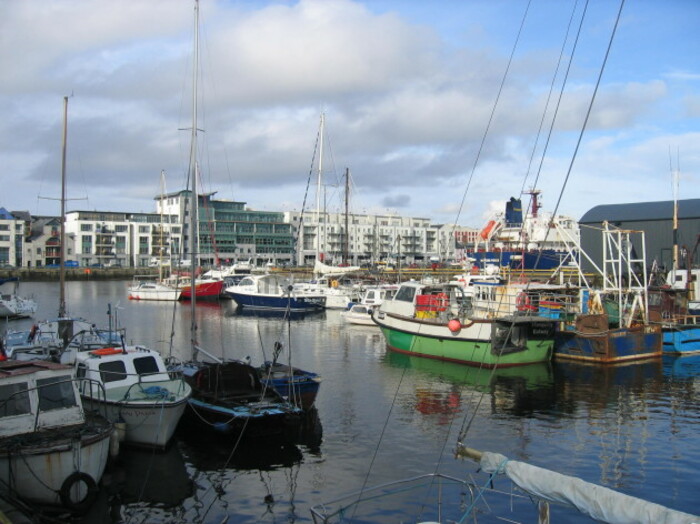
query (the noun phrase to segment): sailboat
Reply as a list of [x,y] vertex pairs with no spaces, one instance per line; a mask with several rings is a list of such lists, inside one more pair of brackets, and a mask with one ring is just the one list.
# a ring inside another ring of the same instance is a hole
[[8,277],[10,278],[0,279],[0,286],[9,283],[13,283],[14,287],[12,291],[8,293],[0,293],[0,318],[5,318],[10,319],[31,317],[36,313],[37,305],[33,299],[24,297],[18,294],[19,281],[19,277]]
[[[222,359],[208,352],[198,345],[196,316],[197,298],[195,293],[191,298],[190,348],[194,359],[187,362],[179,362],[172,357],[169,361],[169,371],[183,374],[192,391],[185,414],[188,418],[189,423],[213,434],[219,434],[236,439],[285,435],[301,424],[302,409],[287,402],[271,387],[263,386],[257,369],[243,361]],[[197,206],[197,135],[198,131],[197,94],[197,79],[199,52],[199,0],[194,1],[194,49],[191,146],[189,171],[191,186],[191,205]],[[192,267],[195,267],[196,237],[198,219],[196,210],[191,209],[189,227],[189,254]],[[202,361],[197,358],[200,354],[207,357],[209,361]]]
[[[342,283],[341,277],[350,273],[360,270],[359,266],[346,265],[342,266],[333,265],[325,263],[325,255],[322,250],[323,244],[327,245],[327,237],[328,233],[326,212],[321,203],[323,191],[323,165],[325,122],[325,113],[321,113],[319,126],[318,139],[317,185],[316,194],[316,208],[315,212],[317,228],[315,243],[316,252],[313,271],[314,279],[308,282],[296,283],[294,289],[307,293],[320,293],[326,297],[325,304],[326,309],[347,309],[351,303],[359,301],[359,292],[355,289]],[[346,200],[347,198],[347,182],[349,178],[349,170],[346,170]]]
[[[164,232],[163,209],[164,207],[163,196],[165,192],[165,172],[161,171],[160,228],[159,229],[160,237],[158,253],[158,257],[153,261],[157,264],[158,270],[157,280],[152,277],[143,277],[135,276],[134,281],[128,289],[128,299],[133,300],[175,301],[180,298],[181,293],[180,284],[178,278],[164,280],[163,269],[166,265],[163,255],[166,250],[164,243]],[[171,267],[168,262],[167,267]]]

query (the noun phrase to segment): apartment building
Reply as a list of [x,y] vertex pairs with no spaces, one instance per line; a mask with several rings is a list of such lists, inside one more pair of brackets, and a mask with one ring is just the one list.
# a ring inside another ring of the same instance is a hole
[[[246,208],[246,202],[213,199],[215,193],[199,194],[197,205],[198,229],[195,245],[198,246],[196,256],[202,265],[216,265],[220,263],[232,263],[242,260],[251,260],[256,265],[260,266],[268,262],[279,264],[292,262],[295,249],[291,226],[281,212],[257,211]],[[185,254],[189,253],[190,210],[192,205],[192,194],[188,189],[156,197],[157,211],[180,217],[183,228],[183,246]]]
[[5,266],[13,266],[17,267],[21,266],[25,231],[24,221],[20,218],[0,207],[0,267]]

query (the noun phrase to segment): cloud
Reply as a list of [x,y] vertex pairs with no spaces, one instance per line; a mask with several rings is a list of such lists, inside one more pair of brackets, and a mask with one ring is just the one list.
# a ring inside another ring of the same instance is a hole
[[[612,15],[600,6],[592,13],[595,41],[578,53],[550,137],[549,132],[557,88],[540,130],[552,76],[562,47],[552,13],[528,30],[500,89],[514,37],[501,28],[519,26],[512,10],[463,4],[451,11],[427,10],[401,2],[384,4],[343,0],[245,3],[234,1],[202,0],[198,153],[204,189],[259,209],[300,208],[314,202],[319,114],[325,111],[324,177],[329,197],[343,199],[342,176],[349,167],[355,190],[352,204],[361,209],[397,210],[409,216],[429,216],[438,221],[481,225],[490,201],[504,201],[536,183],[547,206],[556,204],[574,153],[602,57],[601,42]],[[37,189],[57,196],[60,170],[62,97],[70,94],[68,148],[69,193],[89,196],[90,207],[129,211],[153,211],[161,169],[166,171],[169,192],[185,187],[191,129],[192,7],[167,0],[116,2],[76,0],[28,0],[9,4],[0,23],[0,67],[9,72],[0,86],[0,159],[17,181],[4,197],[22,207],[36,207]],[[625,25],[619,50],[611,56],[561,204],[563,213],[578,215],[604,200],[660,194],[656,161],[666,162],[668,145],[681,144],[688,178],[700,167],[692,152],[693,120],[700,112],[692,64],[670,61],[657,71],[631,69],[649,39],[645,32],[631,32],[646,19],[644,12],[634,12],[639,24]],[[38,206],[51,213],[56,204],[43,201]]]

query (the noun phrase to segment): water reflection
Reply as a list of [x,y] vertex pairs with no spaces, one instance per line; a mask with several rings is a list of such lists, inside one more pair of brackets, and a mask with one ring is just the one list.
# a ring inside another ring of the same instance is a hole
[[[492,413],[526,416],[535,411],[548,410],[554,403],[553,374],[550,363],[541,363],[525,366],[495,369],[478,368],[442,361],[417,357],[388,351],[384,361],[393,367],[417,372],[415,383],[415,409],[424,414],[455,415],[462,409],[464,403],[483,403],[482,394],[488,396]],[[439,419],[438,423],[445,423],[450,419]]]

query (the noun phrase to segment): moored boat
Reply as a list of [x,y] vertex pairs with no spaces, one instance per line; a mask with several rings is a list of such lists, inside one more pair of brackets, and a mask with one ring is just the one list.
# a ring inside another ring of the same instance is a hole
[[325,306],[326,298],[323,294],[312,293],[296,290],[290,280],[280,275],[274,274],[265,274],[263,275],[249,275],[245,277],[236,285],[226,288],[225,293],[233,299],[240,308],[297,312],[307,312],[322,311]]
[[156,280],[152,278],[143,278],[135,277],[134,282],[128,288],[128,299],[133,300],[175,301],[180,299],[182,290],[177,281],[170,281]]
[[6,318],[10,319],[31,317],[36,313],[37,305],[35,301],[29,298],[24,297],[18,294],[18,288],[19,280],[16,276],[11,278],[0,279],[0,286],[9,283],[14,283],[14,287],[11,292],[0,293],[0,318]]
[[562,215],[555,215],[541,211],[539,197],[541,191],[534,189],[528,192],[531,197],[530,210],[523,212],[521,199],[512,197],[506,204],[504,211],[497,213],[489,219],[477,237],[475,248],[467,253],[468,259],[477,266],[483,269],[488,265],[527,270],[552,270],[562,265],[577,264],[578,254],[569,250],[567,245],[571,243],[578,244],[580,236],[578,223],[574,218]]
[[17,497],[25,503],[64,507],[77,513],[88,509],[97,496],[98,486],[107,463],[113,426],[107,419],[98,413],[83,409],[72,368],[51,362],[41,361],[21,362],[9,360],[0,363],[0,476],[4,493],[10,497]]
[[192,390],[182,377],[169,372],[161,356],[157,351],[140,346],[123,346],[84,350],[72,349],[63,353],[61,362],[75,365],[77,377],[82,380],[79,388],[85,405],[104,410],[111,421],[125,423],[124,441],[128,444],[163,449],[167,446],[185,409]]
[[524,314],[513,309],[516,289],[504,282],[492,282],[474,283],[475,293],[471,298],[465,297],[461,287],[454,283],[432,284],[410,281],[402,284],[393,298],[383,303],[373,314],[373,319],[380,327],[390,350],[413,355],[490,368],[517,366],[549,361],[553,350],[555,319],[530,313]]
[[293,433],[300,427],[302,409],[291,404],[272,388],[263,386],[257,369],[244,362],[235,360],[220,360],[216,362],[191,361],[184,363],[176,363],[170,366],[171,371],[181,372],[192,389],[192,396],[189,400],[186,414],[189,424],[197,425],[206,431],[224,436],[249,440],[253,438],[284,437]]
[[[628,362],[660,357],[662,353],[662,325],[650,321],[646,264],[644,256],[644,231],[620,230],[605,223],[603,232],[604,252],[604,268],[600,272],[604,282],[602,289],[589,289],[587,298],[582,299],[576,315],[565,319],[557,333],[554,358],[606,364]],[[632,256],[635,240],[640,247],[641,259]]]

